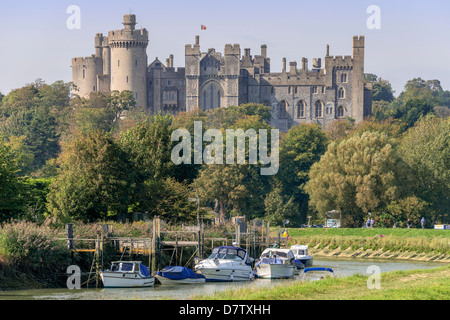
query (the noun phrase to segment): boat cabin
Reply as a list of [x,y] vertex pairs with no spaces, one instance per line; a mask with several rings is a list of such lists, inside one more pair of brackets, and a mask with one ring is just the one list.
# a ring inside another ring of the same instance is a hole
[[291,249],[293,252],[295,256],[303,256],[307,255],[308,247],[307,245],[295,245],[291,247]]
[[238,247],[228,246],[221,246],[219,247],[214,248],[212,254],[207,258],[212,260],[216,259],[227,260],[239,261],[243,261],[247,264],[251,263],[247,254],[247,251],[243,249]]
[[277,258],[281,259],[292,260],[294,259],[294,255],[291,249],[285,249],[267,248],[269,249],[265,249],[261,255],[261,259],[266,258],[270,259],[273,258]]

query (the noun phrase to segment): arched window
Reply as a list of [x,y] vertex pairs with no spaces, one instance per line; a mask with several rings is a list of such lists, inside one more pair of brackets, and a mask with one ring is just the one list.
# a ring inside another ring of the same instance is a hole
[[338,94],[338,98],[340,99],[344,99],[345,97],[345,90],[341,87],[340,89],[339,87]]
[[288,113],[287,111],[288,105],[286,101],[281,101],[279,105],[279,118],[282,119],[286,119],[288,117]]
[[315,117],[317,118],[321,118],[323,115],[323,105],[322,101],[318,100],[315,104]]
[[297,108],[297,117],[300,118],[304,118],[305,116],[305,103],[302,99],[301,101],[299,101]]
[[339,118],[343,118],[344,116],[344,108],[343,106],[339,106],[337,110],[337,117]]

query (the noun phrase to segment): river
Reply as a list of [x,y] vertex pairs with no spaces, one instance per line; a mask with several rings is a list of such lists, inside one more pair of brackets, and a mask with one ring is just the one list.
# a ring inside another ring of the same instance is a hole
[[[106,289],[82,289],[78,290],[60,289],[46,289],[14,291],[0,291],[0,300],[113,300],[157,300],[161,299],[180,300],[187,299],[195,295],[211,294],[223,290],[245,286],[267,287],[290,281],[298,281],[298,278],[286,280],[278,280],[260,279],[250,282],[223,283],[215,282],[209,282],[204,284],[171,286],[169,285],[155,285],[154,287],[138,289],[135,288],[125,289],[110,288]],[[367,274],[368,267],[373,266],[378,266],[381,272],[385,272],[397,270],[426,269],[444,265],[440,263],[384,260],[353,259],[331,258],[317,258],[314,259],[314,267],[328,267],[333,269],[337,276],[347,276],[355,274]]]

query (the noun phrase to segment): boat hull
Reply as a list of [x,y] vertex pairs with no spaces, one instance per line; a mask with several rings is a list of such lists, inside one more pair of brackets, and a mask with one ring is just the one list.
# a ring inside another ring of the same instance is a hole
[[281,279],[292,278],[294,275],[295,270],[295,266],[287,264],[288,265],[282,264],[259,264],[256,269],[258,278],[271,279]]
[[148,277],[144,277],[138,273],[132,272],[127,273],[117,272],[109,272],[105,271],[100,274],[105,288],[130,288],[149,287],[153,286],[155,282],[155,278],[152,276]]
[[250,267],[247,269],[241,269],[215,268],[198,268],[197,271],[205,276],[207,282],[219,282],[242,281],[248,281],[253,280],[253,273]]
[[176,284],[199,284],[207,282],[205,281],[207,280],[203,278],[197,279],[192,279],[192,278],[176,280],[169,279],[165,277],[156,275],[155,276],[161,284],[171,284],[169,285]]

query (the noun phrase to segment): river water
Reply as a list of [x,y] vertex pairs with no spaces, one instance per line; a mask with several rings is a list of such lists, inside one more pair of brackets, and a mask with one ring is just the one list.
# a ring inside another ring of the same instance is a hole
[[[297,278],[286,280],[257,279],[251,282],[241,282],[229,283],[209,282],[204,284],[190,285],[156,285],[150,288],[144,288],[138,289],[134,288],[126,289],[111,288],[105,289],[82,289],[78,290],[60,289],[48,289],[13,291],[0,291],[0,300],[112,300],[157,300],[161,299],[180,300],[184,300],[196,295],[207,295],[224,290],[235,288],[251,286],[254,287],[267,287],[300,280]],[[343,277],[355,274],[369,275],[368,268],[372,266],[378,266],[381,272],[385,272],[397,270],[426,269],[444,265],[439,263],[383,260],[328,258],[314,258],[314,267],[325,267],[332,268],[337,276]]]

